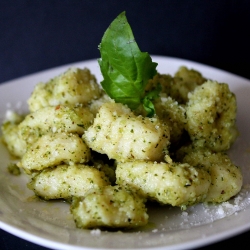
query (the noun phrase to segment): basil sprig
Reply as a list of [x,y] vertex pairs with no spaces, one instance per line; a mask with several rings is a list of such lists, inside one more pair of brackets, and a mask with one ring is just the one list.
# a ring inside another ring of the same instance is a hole
[[156,68],[158,64],[154,62],[153,63],[151,58],[147,52],[141,52],[136,42],[124,11],[120,14],[117,17],[110,25],[103,35],[99,48],[101,57],[98,61],[103,77],[101,84],[106,93],[117,102],[125,104],[130,108],[134,110],[142,104],[147,113],[148,116],[153,116],[155,112],[152,101],[160,92],[155,90],[146,94],[145,89],[149,79],[152,79],[157,72]]

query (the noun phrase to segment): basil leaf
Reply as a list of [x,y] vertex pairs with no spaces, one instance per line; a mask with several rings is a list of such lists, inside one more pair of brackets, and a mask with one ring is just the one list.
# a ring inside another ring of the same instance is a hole
[[145,87],[149,79],[152,79],[156,72],[157,63],[153,62],[151,58],[147,52],[141,52],[136,42],[129,24],[126,17],[125,12],[122,12],[110,25],[104,34],[99,46],[101,57],[98,61],[103,77],[101,84],[106,93],[117,102],[127,104],[132,109],[136,109],[141,104],[145,94]]
[[148,117],[152,117],[155,113],[155,110],[153,102],[155,99],[159,97],[159,94],[161,91],[162,90],[161,85],[162,84],[158,83],[155,89],[154,89],[146,94],[142,101],[143,106],[146,112]]

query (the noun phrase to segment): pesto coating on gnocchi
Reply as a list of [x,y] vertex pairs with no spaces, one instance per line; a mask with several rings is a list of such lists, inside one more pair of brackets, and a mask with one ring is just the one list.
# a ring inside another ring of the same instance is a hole
[[144,198],[140,197],[136,193],[128,191],[117,185],[113,186],[107,185],[103,187],[96,190],[90,190],[86,195],[82,197],[78,197],[74,198],[73,202],[70,208],[77,226],[77,227],[82,228],[104,228],[108,227],[117,228],[133,228],[141,226],[145,226],[148,222],[148,216]]
[[113,102],[103,103],[96,115],[93,124],[87,129],[83,135],[83,138],[90,148],[100,153],[107,154],[109,157],[118,161],[126,161],[132,159],[156,160],[158,161],[162,160],[169,144],[170,135],[168,126],[157,118],[151,118],[140,116],[142,115],[137,116],[127,107],[122,104]]
[[81,105],[77,105],[74,107],[59,105],[57,106],[50,106],[42,108],[34,112],[29,113],[19,125],[19,134],[22,139],[26,141],[27,145],[33,144],[39,137],[48,133],[53,132],[51,133],[61,132],[76,133],[80,135],[84,134],[84,130],[92,124],[94,116],[93,115],[88,108]]
[[236,120],[236,116],[237,108],[235,95],[230,91],[227,84],[209,80],[200,86],[197,87],[193,92],[189,93],[189,99],[187,103],[187,111],[186,109],[187,118],[186,129],[188,132],[192,141],[200,147],[205,147],[217,152],[228,150],[237,137],[238,133],[235,120]]
[[2,124],[1,129],[3,135],[2,140],[3,142],[6,146],[10,154],[15,157],[20,158],[23,156],[26,150],[27,144],[26,146],[26,142],[19,134],[19,125],[22,120],[23,122],[24,117],[14,112],[8,112],[7,117],[9,118]]
[[23,169],[28,173],[30,173],[33,171],[39,171],[49,167],[53,167],[58,165],[61,163],[73,164],[74,163],[84,163],[90,161],[90,148],[86,144],[77,134],[67,133],[49,133],[42,136],[33,144],[28,148],[20,161],[19,160],[18,166]]
[[220,203],[228,200],[236,195],[240,190],[242,186],[243,182],[243,177],[239,166],[234,165],[231,160],[225,152],[213,152],[206,148],[199,148],[191,146],[180,148],[181,153],[178,153],[182,156],[179,160],[183,162],[188,163],[193,166],[198,166],[204,169],[210,174],[211,178],[211,184],[209,187],[205,201],[215,203]]
[[33,190],[36,195],[46,200],[59,199],[64,199],[66,200],[71,199],[76,196],[78,197],[85,196],[89,190],[96,189],[109,185],[110,182],[104,173],[93,167],[87,165],[81,164],[71,164],[73,165],[61,164],[63,165],[58,165],[54,168],[47,168],[38,173],[32,177],[31,181],[27,185],[29,189]]
[[32,113],[33,112],[44,107],[61,105],[74,106],[78,103],[87,104],[91,101],[100,97],[102,93],[102,90],[96,80],[95,76],[91,74],[90,70],[86,68],[82,69],[78,68],[69,68],[69,69],[45,83],[39,82],[35,87],[28,101],[29,109]]
[[209,173],[201,168],[192,166],[186,163],[173,163],[171,164],[163,162],[157,163],[158,162],[134,160],[136,161],[128,161],[124,163],[118,163],[116,170],[116,176],[117,180],[116,183],[128,189],[140,194],[141,196],[151,200],[155,200],[162,204],[168,204],[174,206],[187,206],[204,201],[207,195],[208,190],[211,183],[211,177]]

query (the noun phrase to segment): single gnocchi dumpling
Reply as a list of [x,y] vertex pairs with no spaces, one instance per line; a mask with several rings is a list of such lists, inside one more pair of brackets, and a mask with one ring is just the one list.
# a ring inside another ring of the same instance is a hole
[[82,135],[87,128],[92,124],[94,116],[87,107],[78,106],[76,107],[71,107],[60,105],[55,107],[48,107],[42,108],[32,113],[28,114],[25,118],[19,125],[19,133],[21,137],[26,141],[27,145],[30,145],[36,141],[40,137],[45,134],[53,132],[53,133],[60,132],[76,133]]
[[98,189],[105,186],[110,184],[108,179],[103,172],[93,167],[81,164],[76,164],[70,165],[62,164],[64,165],[59,165],[54,168],[48,168],[33,176],[31,180],[28,184],[28,188],[34,191],[36,195],[45,200],[57,199],[61,199],[70,200],[74,196],[85,196],[89,190],[94,189]]
[[77,228],[96,228],[100,227],[109,228],[133,228],[146,225],[148,222],[148,217],[147,210],[145,206],[145,200],[139,196],[122,188],[118,186],[103,186],[105,187],[95,190],[93,189],[87,194],[83,197],[75,197],[71,206],[71,214],[72,212]]
[[21,159],[18,163],[18,167],[24,169],[26,173],[30,174],[34,171],[38,171],[64,163],[70,164],[75,163],[84,163],[89,161],[91,156],[90,150],[89,148],[79,135],[70,133],[50,133],[42,136],[33,144],[29,147]]
[[90,70],[86,68],[82,69],[76,68],[69,68],[67,71],[45,83],[38,83],[35,87],[28,101],[29,107],[30,112],[33,112],[44,107],[61,105],[74,106],[80,104],[87,105],[91,101],[100,97],[102,93],[102,91],[94,75],[91,74]]
[[238,131],[236,125],[236,117],[237,107],[235,94],[230,91],[228,84],[209,80],[200,86],[199,86],[191,93],[189,93],[189,100],[187,103],[186,109],[187,118],[186,129],[193,143],[200,147],[206,147],[215,152],[228,150],[238,136]]
[[158,163],[156,162],[136,160],[138,161],[130,161],[122,163],[118,163],[116,169],[116,182],[117,184],[135,192],[148,199],[157,201],[162,204],[168,204],[174,206],[181,206],[183,207],[202,202],[206,199],[207,193],[211,183],[211,177],[209,173],[201,168],[192,166],[186,163],[183,164],[179,163],[171,163],[171,164],[163,162]]
[[1,126],[2,136],[2,140],[3,142],[6,146],[10,154],[15,157],[20,158],[23,156],[26,150],[26,143],[20,135],[19,137],[19,129],[18,125],[22,122],[25,116],[23,115],[19,115],[18,113],[10,111],[6,113],[6,119]]
[[168,74],[161,74],[159,73],[155,75],[153,79],[149,80],[146,90],[149,90],[156,87],[158,83],[159,84],[161,85],[161,89],[162,89],[160,94],[165,94],[180,104],[185,104],[188,100],[188,96],[189,92],[191,92],[198,86],[203,84],[206,80],[202,75],[201,73],[193,69],[189,69],[185,66],[181,66],[175,74],[176,75],[172,76]]
[[206,78],[198,71],[194,69],[190,68],[190,69],[184,66],[181,66],[176,73],[175,73],[173,78],[174,80],[171,85],[169,92],[170,96],[171,96],[178,101],[178,103],[182,104],[186,104],[188,100],[188,94],[193,91],[194,91],[196,87],[202,85],[206,80]]
[[190,146],[181,150],[185,152],[182,152],[183,157],[182,161],[190,164],[194,166],[201,166],[210,174],[211,178],[211,182],[205,202],[220,203],[228,200],[237,194],[241,190],[243,182],[243,177],[240,168],[234,164],[225,152],[212,152],[211,150],[203,148],[196,148]]
[[83,138],[91,149],[103,154],[107,154],[110,159],[114,159],[118,161],[125,161],[133,159],[145,159],[155,161],[159,161],[164,158],[164,154],[168,147],[170,142],[170,136],[169,127],[157,118],[150,118],[134,115],[128,107],[122,104],[113,102],[103,103],[96,116],[92,125],[87,129],[83,135]]

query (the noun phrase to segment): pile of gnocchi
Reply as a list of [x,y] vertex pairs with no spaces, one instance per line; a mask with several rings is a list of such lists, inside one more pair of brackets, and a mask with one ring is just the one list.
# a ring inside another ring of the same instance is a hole
[[154,117],[147,117],[141,106],[133,111],[123,104],[117,103],[107,95],[88,68],[70,68],[47,82],[41,82],[36,85],[28,100],[29,113],[20,115],[14,111],[7,116],[1,127],[3,141],[11,155],[18,160],[9,166],[9,171],[14,174],[24,174],[28,176],[27,186],[38,197],[44,200],[63,200],[69,203],[76,227],[85,229],[104,228],[134,228],[144,226],[148,223],[147,203],[152,201],[161,205],[175,206],[183,210],[190,206],[200,203],[210,203],[215,204],[227,201],[241,190],[243,179],[240,167],[235,165],[227,155],[227,151],[237,138],[236,115],[237,110],[236,97],[230,90],[228,84],[207,79],[198,71],[181,66],[174,75],[157,73],[148,83],[146,89],[151,91],[158,83],[162,87],[159,97],[154,100],[155,113]]

